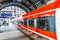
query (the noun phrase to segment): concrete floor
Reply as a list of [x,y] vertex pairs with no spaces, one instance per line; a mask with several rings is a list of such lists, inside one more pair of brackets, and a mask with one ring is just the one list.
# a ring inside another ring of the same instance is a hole
[[[8,40],[12,39],[10,40],[16,40],[17,38],[21,39],[18,37],[25,36],[25,35],[18,30],[11,22],[9,26],[4,26],[0,27],[0,40]],[[15,39],[13,39],[13,38],[14,38]]]
[[[19,29],[15,28],[17,27],[13,24],[11,22],[9,26],[4,26],[0,27],[0,40],[32,40],[32,38],[35,40],[48,40],[44,38],[40,38],[36,35],[33,35],[32,32],[28,32],[28,31],[24,29],[24,31],[22,28],[22,30],[24,33],[22,33]],[[28,34],[30,37],[31,35],[31,39],[24,34],[25,33]]]

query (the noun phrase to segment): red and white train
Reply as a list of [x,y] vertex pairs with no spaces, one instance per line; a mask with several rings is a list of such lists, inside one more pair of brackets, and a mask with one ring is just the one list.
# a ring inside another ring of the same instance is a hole
[[[60,15],[59,12],[60,11],[60,6],[59,5],[60,3],[59,3],[60,1],[59,0],[56,0],[56,1],[50,4],[48,4],[44,6],[37,9],[27,13],[23,15],[23,19],[22,19],[23,21],[18,21],[18,26],[26,29],[37,34],[43,36],[46,38],[50,39],[50,40],[59,40],[60,38],[59,38],[60,36],[58,36],[58,32],[60,33],[58,30],[60,29],[56,29],[60,27],[57,25],[58,19],[60,18],[58,16]],[[57,38],[57,36],[59,37]],[[58,17],[58,18],[57,17]]]

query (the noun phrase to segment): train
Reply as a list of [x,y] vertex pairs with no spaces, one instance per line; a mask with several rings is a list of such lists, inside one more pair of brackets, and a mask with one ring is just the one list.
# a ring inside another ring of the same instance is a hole
[[[55,38],[56,37],[56,33],[55,20],[55,16],[44,16],[42,17],[31,18],[25,19],[22,21],[18,21],[18,26],[22,27],[22,26],[29,29],[38,33],[41,33],[47,36]],[[49,36],[49,34],[50,34],[50,35]]]
[[[52,32],[56,32],[55,27],[55,16],[43,16],[45,17],[34,18],[30,19],[26,19],[22,21],[18,21],[18,24],[23,24],[27,26],[30,26],[34,28],[39,28],[45,30],[51,31]],[[29,23],[28,24],[28,22],[29,22]]]
[[[43,35],[44,36],[49,39],[52,39],[50,38],[57,40],[56,31],[56,24],[55,26],[56,22],[55,23],[56,19],[55,16],[56,18],[55,12],[56,14],[56,9],[60,8],[54,5],[56,5],[56,2],[52,2],[54,3],[49,4],[37,9],[27,13],[21,16],[24,18],[19,18],[23,20],[21,21],[22,20],[17,20],[18,26],[26,29],[30,31],[42,36]],[[54,6],[54,7],[53,8],[53,6]],[[42,35],[41,35],[41,34],[42,34]]]

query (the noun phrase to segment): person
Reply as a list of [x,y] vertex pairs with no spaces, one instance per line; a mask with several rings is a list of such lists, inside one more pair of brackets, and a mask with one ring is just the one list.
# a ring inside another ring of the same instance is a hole
[[9,22],[7,19],[6,24],[8,27],[8,22]]
[[4,19],[3,25],[7,24],[6,23],[6,21]]

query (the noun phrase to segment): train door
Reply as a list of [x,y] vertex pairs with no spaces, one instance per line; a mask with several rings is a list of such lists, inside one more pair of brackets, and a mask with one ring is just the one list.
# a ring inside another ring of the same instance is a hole
[[48,19],[48,23],[49,31],[56,32],[55,25],[55,16],[50,16],[46,19]]

